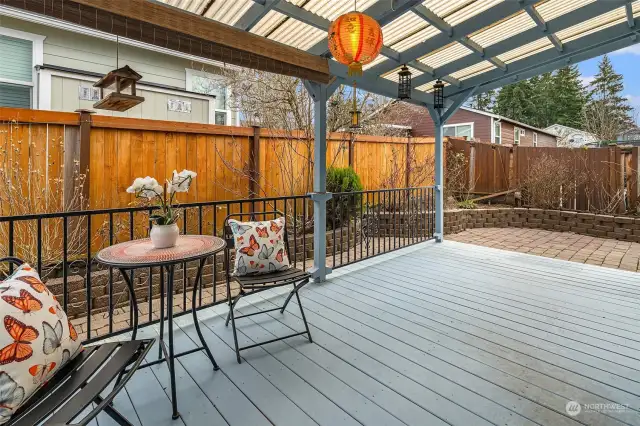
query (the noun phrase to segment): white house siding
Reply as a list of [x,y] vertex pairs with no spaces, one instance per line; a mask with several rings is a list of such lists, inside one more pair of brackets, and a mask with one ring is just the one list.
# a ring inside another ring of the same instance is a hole
[[[186,96],[182,96],[141,89],[137,93],[145,98],[144,102],[125,112],[119,112],[102,110],[96,111],[100,114],[136,118],[190,122],[208,123],[209,101],[204,99],[197,99]],[[52,94],[51,99],[51,110],[72,112],[79,108],[86,109],[92,109],[94,101],[80,100],[78,94],[80,86],[90,87],[91,83],[72,78],[53,75],[51,79]],[[168,111],[167,104],[168,99],[176,99],[191,102],[191,113],[184,113]]]
[[[43,49],[45,66],[61,67],[86,72],[105,74],[119,66],[128,65],[143,76],[138,92],[147,99],[144,103],[122,114],[101,110],[96,113],[107,115],[119,115],[132,117],[209,123],[209,106],[205,96],[198,94],[191,98],[188,93],[161,94],[161,88],[145,88],[144,83],[158,84],[184,90],[187,88],[186,75],[186,68],[209,72],[213,74],[220,73],[218,68],[186,59],[120,43],[116,50],[116,42],[5,16],[0,16],[0,27],[10,28],[29,33],[45,36]],[[92,108],[93,102],[78,100],[78,87],[81,83],[83,76],[58,76],[54,75],[51,79],[51,110],[70,111],[79,108]],[[170,112],[167,108],[168,98],[174,99],[189,100],[192,104],[192,114]],[[228,112],[231,125],[237,125],[237,113]],[[118,49],[118,61],[115,57]]]

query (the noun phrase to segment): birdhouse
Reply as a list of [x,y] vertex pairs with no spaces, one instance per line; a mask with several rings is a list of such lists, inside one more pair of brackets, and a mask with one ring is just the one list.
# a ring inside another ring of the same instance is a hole
[[[136,82],[142,78],[142,76],[126,65],[123,67],[110,72],[93,85],[101,89],[101,99],[93,105],[93,108],[123,112],[145,101],[144,97],[140,97],[136,95]],[[110,92],[105,97],[105,89]]]

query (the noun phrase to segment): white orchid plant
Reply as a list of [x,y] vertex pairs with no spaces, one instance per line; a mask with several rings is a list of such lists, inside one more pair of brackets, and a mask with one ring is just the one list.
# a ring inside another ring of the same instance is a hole
[[178,173],[175,169],[170,180],[166,180],[164,186],[159,184],[156,179],[148,176],[144,178],[136,178],[132,184],[127,190],[127,193],[135,194],[135,198],[146,200],[149,202],[155,202],[160,209],[160,211],[150,216],[150,220],[159,225],[170,225],[177,222],[179,214],[174,208],[175,200],[175,194],[188,191],[193,180],[198,175],[194,172],[186,169]]

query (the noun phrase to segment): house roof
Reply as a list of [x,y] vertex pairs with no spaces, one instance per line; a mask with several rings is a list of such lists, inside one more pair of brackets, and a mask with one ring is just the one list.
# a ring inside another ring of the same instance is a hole
[[556,123],[544,129],[546,131],[559,137],[563,136],[554,131],[555,128],[559,128],[563,130],[567,131],[567,133],[574,132],[578,132],[592,137],[597,140],[596,136],[586,131],[570,127],[570,126],[563,125]]
[[490,112],[479,110],[472,108],[463,106],[459,108],[461,109],[491,117],[502,121],[506,121],[514,124],[520,127],[538,132],[547,134],[553,136],[557,136],[556,134],[545,129],[538,128],[507,117],[495,114]]

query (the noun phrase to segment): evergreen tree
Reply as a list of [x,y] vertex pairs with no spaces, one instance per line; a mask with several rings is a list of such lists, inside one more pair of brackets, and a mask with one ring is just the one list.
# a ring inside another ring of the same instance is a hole
[[530,124],[533,122],[532,118],[535,114],[535,106],[533,98],[533,90],[529,80],[524,80],[519,82],[503,87],[499,92],[496,98],[496,102],[492,112],[525,123]]
[[493,108],[494,104],[495,90],[491,90],[486,92],[475,95],[470,98],[467,104],[470,108],[473,108],[478,110],[483,111],[491,112]]
[[549,116],[544,126],[545,127],[555,124],[559,124],[579,129],[583,129],[583,113],[587,100],[587,96],[580,78],[580,73],[576,65],[562,68],[555,73],[552,84],[550,86],[550,97],[553,101]]
[[599,70],[592,83],[588,103],[585,109],[585,124],[589,130],[603,140],[615,140],[618,134],[633,126],[633,120],[631,116],[632,108],[628,103],[626,98],[621,95],[624,88],[622,75],[616,73],[608,56],[604,55],[598,66]]

